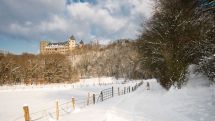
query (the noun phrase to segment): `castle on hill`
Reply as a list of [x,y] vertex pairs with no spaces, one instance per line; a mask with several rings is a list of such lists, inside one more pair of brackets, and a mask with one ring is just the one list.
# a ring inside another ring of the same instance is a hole
[[60,42],[54,43],[46,41],[44,41],[44,40],[40,42],[40,54],[56,54],[54,53],[67,54],[71,52],[71,51],[78,47],[82,47],[84,43],[83,43],[82,39],[78,45],[75,38],[73,35],[65,42]]

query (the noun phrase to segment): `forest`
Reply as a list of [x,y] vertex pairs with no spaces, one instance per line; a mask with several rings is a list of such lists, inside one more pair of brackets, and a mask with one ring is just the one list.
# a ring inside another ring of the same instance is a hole
[[107,45],[93,44],[88,44],[84,45],[84,47],[76,49],[67,55],[57,54],[37,55],[25,53],[21,55],[7,54],[0,54],[0,85],[11,84],[18,84],[22,83],[27,84],[36,84],[59,83],[72,83],[80,80],[78,78],[86,78],[108,76],[112,76],[116,78],[126,78],[124,79],[140,78],[142,74],[140,70],[139,60],[138,47],[134,41],[129,40],[125,39],[126,40],[118,40],[111,43]]

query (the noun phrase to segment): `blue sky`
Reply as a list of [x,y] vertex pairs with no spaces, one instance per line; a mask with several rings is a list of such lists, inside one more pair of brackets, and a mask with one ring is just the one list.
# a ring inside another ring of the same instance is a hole
[[99,42],[104,44],[121,38],[129,38],[134,39],[137,37],[140,23],[147,20],[152,14],[152,9],[153,3],[149,0],[24,0],[20,1],[16,0],[0,0],[0,50],[5,50],[16,54],[20,54],[24,52],[39,54],[39,42],[42,40],[47,40],[52,42],[65,41],[73,34],[76,38],[78,43],[81,39],[86,43],[94,40],[98,40]]

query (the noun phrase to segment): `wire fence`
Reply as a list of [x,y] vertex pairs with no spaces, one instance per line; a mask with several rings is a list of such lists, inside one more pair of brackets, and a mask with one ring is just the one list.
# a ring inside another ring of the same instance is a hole
[[81,98],[77,98],[77,99],[73,97],[71,99],[61,103],[58,101],[56,101],[55,105],[33,113],[29,113],[28,106],[26,110],[23,106],[24,113],[24,116],[17,117],[17,118],[12,121],[44,121],[55,120],[59,120],[59,117],[62,117],[71,113],[78,109],[84,108],[87,106],[101,102],[102,102],[109,99],[115,97],[113,96],[118,96],[126,94],[134,91],[143,84],[143,81],[140,82],[132,86],[120,87],[116,88],[113,87],[102,90],[101,92],[97,94],[95,94],[87,93],[89,94],[85,97]]

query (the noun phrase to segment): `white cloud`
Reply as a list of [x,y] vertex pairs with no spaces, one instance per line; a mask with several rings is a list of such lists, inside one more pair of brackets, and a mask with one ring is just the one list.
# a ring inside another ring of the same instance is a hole
[[9,30],[12,34],[18,34],[23,36],[27,36],[30,30],[31,29],[26,26],[22,26],[18,24],[12,23],[11,25],[10,23]]
[[[96,6],[93,6],[87,3],[76,3],[78,4],[73,4],[69,6],[68,7],[68,12],[70,13],[70,17],[78,22],[79,22],[80,25],[85,25],[90,27],[90,25],[94,25],[95,26],[104,29],[102,30],[110,31],[114,32],[118,30],[124,26],[125,26],[126,21],[122,19],[118,18],[116,18],[110,15],[108,11],[105,9],[100,8]],[[81,24],[82,22],[83,24]]]
[[68,30],[68,24],[66,20],[56,15],[55,15],[48,21],[43,21],[38,25],[38,29],[43,32],[55,31],[57,30],[62,32],[66,32],[64,31]]
[[[137,33],[138,28],[142,20],[141,16],[150,17],[152,10],[151,4],[150,0],[103,0],[97,1],[97,4],[83,3],[74,3],[70,5],[65,6],[65,1],[53,0],[45,0],[30,1],[26,0],[21,2],[13,2],[10,0],[3,0],[2,5],[0,4],[0,22],[3,23],[0,27],[0,34],[4,34],[23,37],[24,38],[38,40],[45,39],[42,37],[46,36],[46,39],[59,40],[64,40],[72,34],[76,36],[79,40],[82,39],[85,41],[89,41],[94,39],[105,40],[101,43],[106,43],[107,41],[112,40],[123,38],[135,38]],[[9,13],[2,13],[2,9],[3,11]]]

